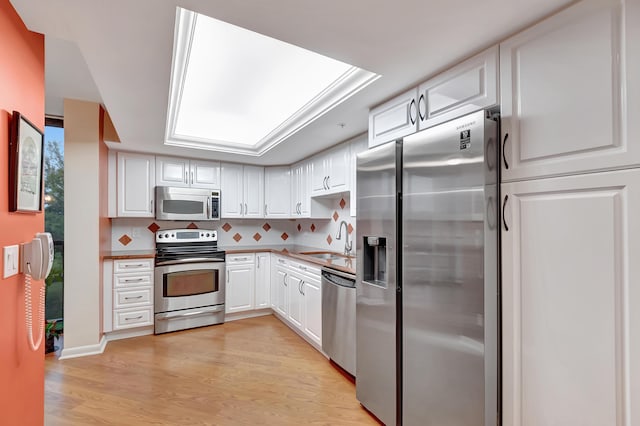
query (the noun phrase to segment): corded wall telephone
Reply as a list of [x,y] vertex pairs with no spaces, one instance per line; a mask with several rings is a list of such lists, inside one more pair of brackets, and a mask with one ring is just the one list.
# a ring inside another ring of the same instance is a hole
[[31,289],[31,279],[40,280],[46,279],[50,272],[52,267],[54,256],[54,247],[51,233],[37,233],[34,239],[30,242],[22,245],[22,261],[21,263],[22,271],[25,275],[25,315],[28,341],[33,351],[38,350],[42,341],[44,333],[45,311],[45,285],[41,286],[39,309],[40,330],[38,339],[34,342],[32,326],[33,319]]

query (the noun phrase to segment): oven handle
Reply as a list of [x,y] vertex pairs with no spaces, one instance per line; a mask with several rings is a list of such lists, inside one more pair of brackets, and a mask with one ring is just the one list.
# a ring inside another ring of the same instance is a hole
[[178,318],[191,317],[202,316],[220,312],[224,310],[224,306],[219,306],[211,308],[195,311],[196,312],[176,313],[160,314],[156,314],[156,319],[159,320],[166,321]]
[[155,262],[155,266],[171,265],[189,263],[204,263],[202,262],[210,263],[208,262],[215,263],[223,263],[226,261],[223,259],[201,258],[187,258],[183,259],[179,259],[166,261]]

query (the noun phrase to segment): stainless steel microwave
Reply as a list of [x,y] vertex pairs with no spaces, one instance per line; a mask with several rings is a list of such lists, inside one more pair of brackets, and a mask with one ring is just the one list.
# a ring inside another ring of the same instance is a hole
[[207,221],[220,219],[220,191],[216,190],[191,188],[156,186],[156,220],[163,220]]

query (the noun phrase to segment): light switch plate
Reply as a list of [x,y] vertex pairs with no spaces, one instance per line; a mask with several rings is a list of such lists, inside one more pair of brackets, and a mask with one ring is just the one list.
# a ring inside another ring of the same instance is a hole
[[4,269],[3,278],[7,278],[14,275],[18,274],[18,269],[19,261],[18,257],[19,250],[18,245],[13,245],[4,247],[3,254],[3,260]]

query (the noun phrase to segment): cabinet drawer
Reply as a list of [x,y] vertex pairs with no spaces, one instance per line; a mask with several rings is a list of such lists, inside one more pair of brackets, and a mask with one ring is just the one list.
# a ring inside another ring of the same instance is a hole
[[227,255],[226,258],[226,264],[231,264],[254,263],[255,259],[255,254],[253,253],[244,253],[246,254],[241,254]]
[[147,273],[131,274],[124,274],[114,275],[114,288],[131,287],[147,286],[151,286],[153,282],[151,272],[145,272]]
[[113,329],[116,330],[137,327],[153,325],[153,307],[149,306],[150,307],[144,307],[131,309],[119,310],[114,311]]
[[294,261],[289,261],[289,267],[293,270],[298,271],[299,273],[313,277],[320,277],[320,269],[307,263]]
[[114,273],[125,273],[143,271],[152,271],[153,267],[153,259],[149,258],[143,259],[117,260],[114,261]]
[[143,287],[127,289],[116,289],[114,292],[114,308],[117,309],[151,304],[152,300],[152,287]]

